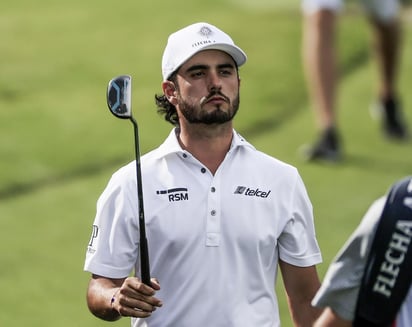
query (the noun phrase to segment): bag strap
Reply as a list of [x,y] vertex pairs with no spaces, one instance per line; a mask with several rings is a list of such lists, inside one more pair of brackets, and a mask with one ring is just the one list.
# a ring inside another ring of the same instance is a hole
[[389,193],[377,227],[367,260],[357,301],[356,312],[353,327],[388,326],[394,321],[411,284],[412,276],[412,177],[407,177],[394,184]]

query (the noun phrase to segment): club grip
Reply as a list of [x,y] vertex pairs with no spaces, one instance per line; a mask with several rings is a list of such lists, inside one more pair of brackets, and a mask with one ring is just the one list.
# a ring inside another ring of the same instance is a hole
[[150,277],[150,269],[149,258],[147,241],[146,237],[145,237],[140,240],[140,258],[141,268],[140,266],[141,272],[141,279],[143,283],[149,286],[151,286]]

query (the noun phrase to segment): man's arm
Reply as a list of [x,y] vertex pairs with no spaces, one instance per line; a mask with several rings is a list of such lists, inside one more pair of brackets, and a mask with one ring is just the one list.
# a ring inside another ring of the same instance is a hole
[[313,326],[314,327],[349,327],[353,326],[351,321],[344,320],[337,315],[332,309],[328,308],[326,308],[322,313],[320,317],[318,318]]
[[87,292],[87,303],[90,311],[96,316],[104,320],[110,321],[114,321],[118,319],[122,316],[128,316],[142,318],[149,317],[156,308],[162,306],[162,302],[154,296],[156,291],[161,288],[155,279],[151,279],[152,287],[147,286],[135,277],[131,277],[120,279],[112,279],[96,275],[92,275]]
[[125,279],[111,279],[95,275],[93,275],[89,282],[87,293],[87,303],[90,311],[96,316],[104,320],[110,321],[114,321],[120,318],[120,314],[114,309],[112,305],[111,300],[115,293],[119,290]]
[[285,288],[287,295],[288,303],[291,316],[296,327],[312,326],[315,321],[321,313],[320,309],[311,306],[311,301],[316,293],[320,286],[320,283],[316,268],[315,266],[303,267],[294,266],[280,260],[279,263]]

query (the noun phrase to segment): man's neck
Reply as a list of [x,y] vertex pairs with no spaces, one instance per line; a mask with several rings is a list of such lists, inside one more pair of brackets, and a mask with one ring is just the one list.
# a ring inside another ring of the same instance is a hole
[[214,174],[224,159],[230,148],[233,136],[233,129],[232,124],[225,124],[213,126],[207,125],[198,124],[182,127],[178,136],[179,142],[182,147],[189,152],[204,165]]

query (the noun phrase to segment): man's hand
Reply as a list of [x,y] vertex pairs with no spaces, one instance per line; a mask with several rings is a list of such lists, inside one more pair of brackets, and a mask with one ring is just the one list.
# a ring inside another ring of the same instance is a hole
[[107,321],[114,321],[118,319],[122,316],[126,316],[140,318],[145,318],[151,316],[152,312],[162,305],[162,301],[155,297],[156,291],[160,290],[159,282],[154,278],[151,279],[151,287],[144,284],[139,278],[133,277],[114,279],[93,274],[89,282],[87,297],[87,301],[89,309],[95,316]]
[[114,295],[112,301],[112,307],[122,316],[127,316],[141,318],[148,318],[157,308],[162,306],[162,301],[155,297],[155,292],[161,288],[157,280],[153,278],[151,280],[151,287],[148,286],[141,282],[140,278],[134,277],[130,277],[125,279],[122,285]]

